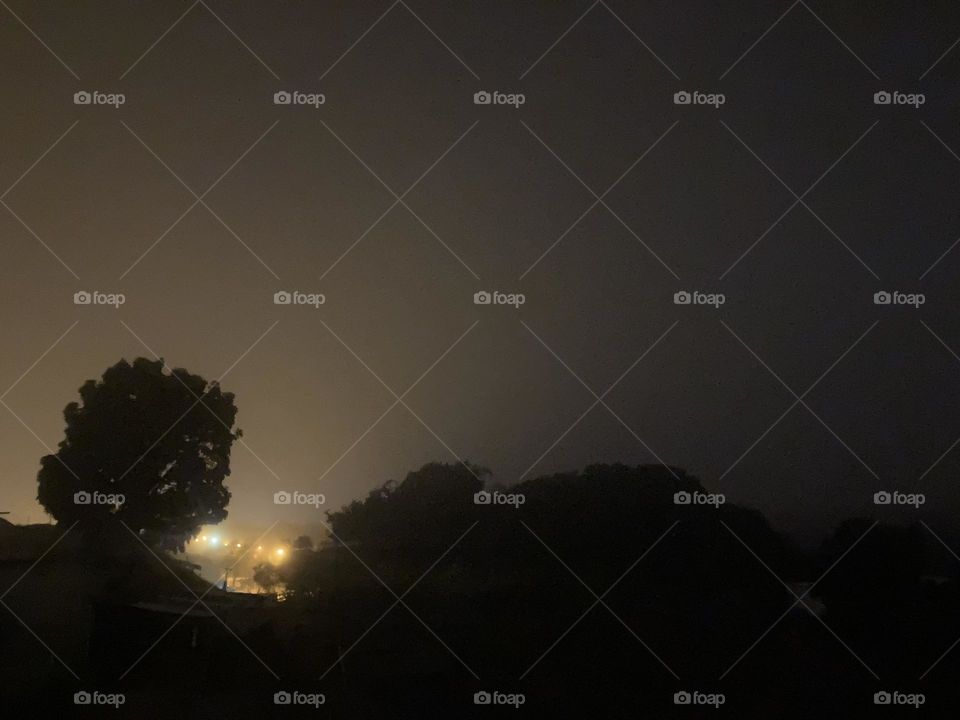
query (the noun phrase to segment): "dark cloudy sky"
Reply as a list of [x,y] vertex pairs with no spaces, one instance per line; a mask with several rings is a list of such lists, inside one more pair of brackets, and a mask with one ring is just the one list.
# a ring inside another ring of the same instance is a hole
[[[430,460],[466,459],[489,466],[499,483],[601,461],[664,462],[686,468],[732,500],[759,507],[787,531],[816,536],[842,517],[868,511],[879,488],[925,492],[928,513],[956,512],[960,389],[960,248],[944,255],[959,237],[960,129],[957,121],[960,15],[955,3],[770,2],[421,2],[4,2],[0,16],[0,314],[3,330],[0,376],[7,410],[0,411],[0,506],[20,521],[45,517],[34,499],[39,457],[62,438],[62,409],[83,382],[120,358],[158,353],[170,364],[222,381],[236,396],[246,445],[234,447],[230,522],[266,525],[279,517],[270,497],[279,488],[325,493],[334,508]],[[119,309],[73,305],[76,290],[123,292],[128,302]],[[721,309],[674,305],[673,294],[681,289],[726,294]],[[524,307],[476,306],[472,294],[482,289],[525,294]],[[278,289],[325,294],[322,309],[273,305]],[[876,306],[878,289],[925,294],[922,308]],[[277,90],[325,94],[321,108],[273,105]],[[121,108],[74,105],[78,90],[125,94]],[[526,95],[521,108],[473,104],[479,89]],[[679,90],[725,94],[723,107],[674,105]],[[874,105],[879,90],[925,94],[922,107]],[[310,521],[310,510],[285,509],[284,520]]]

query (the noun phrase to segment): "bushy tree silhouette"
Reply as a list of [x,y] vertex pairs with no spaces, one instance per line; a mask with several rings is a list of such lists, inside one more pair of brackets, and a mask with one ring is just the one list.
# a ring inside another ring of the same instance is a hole
[[236,413],[233,394],[222,392],[218,384],[182,369],[167,370],[162,362],[139,358],[132,363],[123,360],[106,370],[100,380],[88,380],[79,390],[81,401],[68,404],[63,412],[67,429],[56,454],[43,457],[38,477],[38,501],[60,523],[80,523],[88,536],[123,522],[146,541],[163,549],[182,550],[186,541],[205,524],[220,523],[226,516],[230,493],[223,483],[230,472],[229,460],[232,443],[242,432],[233,429]]

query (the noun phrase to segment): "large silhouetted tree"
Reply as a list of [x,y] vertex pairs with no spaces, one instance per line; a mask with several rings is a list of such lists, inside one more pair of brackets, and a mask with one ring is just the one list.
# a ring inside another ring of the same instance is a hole
[[166,370],[162,362],[140,358],[131,363],[123,360],[106,370],[100,380],[88,380],[79,390],[81,401],[68,404],[63,412],[67,430],[56,454],[43,457],[38,477],[38,500],[59,523],[79,523],[92,533],[122,522],[148,542],[166,549],[183,549],[184,543],[204,525],[223,521],[230,495],[223,482],[230,472],[229,459],[232,442],[242,434],[233,428],[236,412],[233,395],[222,392],[218,384],[182,369]]

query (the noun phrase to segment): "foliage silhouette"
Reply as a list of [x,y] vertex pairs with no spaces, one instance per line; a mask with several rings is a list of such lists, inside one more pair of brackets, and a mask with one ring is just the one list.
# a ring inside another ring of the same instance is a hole
[[[124,523],[147,542],[163,549],[180,550],[202,525],[218,523],[226,517],[230,493],[223,483],[230,473],[230,449],[242,432],[233,429],[237,411],[232,393],[223,393],[218,384],[182,369],[167,371],[162,361],[138,358],[131,364],[124,359],[106,370],[100,380],[88,380],[79,390],[81,402],[71,402],[65,409],[66,433],[56,454],[43,457],[38,475],[38,501],[59,523],[79,523],[87,537],[102,535]],[[85,504],[76,501],[79,496],[92,501]]]

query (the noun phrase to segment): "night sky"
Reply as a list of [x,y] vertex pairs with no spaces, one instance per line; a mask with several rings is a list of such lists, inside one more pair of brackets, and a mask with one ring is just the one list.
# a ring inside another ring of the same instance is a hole
[[[279,489],[324,492],[331,510],[431,460],[468,460],[489,467],[500,484],[596,462],[664,463],[685,468],[733,501],[761,509],[778,527],[801,538],[818,538],[843,517],[876,513],[871,496],[880,489],[925,493],[927,517],[959,511],[960,363],[960,246],[960,129],[958,125],[960,8],[949,2],[582,2],[70,2],[6,0],[0,4],[0,316],[2,323],[0,438],[0,506],[16,522],[47,520],[35,498],[38,461],[63,438],[62,410],[83,383],[123,357],[154,356],[221,383],[236,396],[244,443],[233,446],[229,526],[311,521],[313,508],[276,508],[271,497]],[[73,294],[83,290],[125,294],[122,308],[74,305]],[[320,307],[274,305],[274,292],[323,293]],[[924,294],[922,307],[875,305],[877,291]],[[524,294],[522,307],[473,304],[481,290]],[[723,293],[720,307],[675,305],[674,292]],[[123,106],[75,105],[77,91],[125,94]],[[274,92],[323,93],[324,105],[274,105]],[[523,93],[524,105],[475,105],[474,92]],[[677,91],[724,94],[723,106],[674,104]],[[924,94],[924,105],[876,105],[877,91]]]

